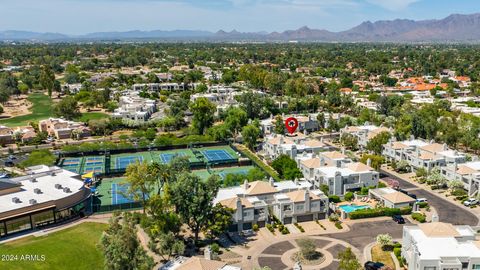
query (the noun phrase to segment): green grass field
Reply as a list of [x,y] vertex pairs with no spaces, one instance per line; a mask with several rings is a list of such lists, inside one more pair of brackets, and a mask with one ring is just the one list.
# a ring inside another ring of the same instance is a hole
[[77,270],[103,269],[103,263],[104,259],[101,251],[97,246],[102,233],[107,228],[108,224],[92,223],[82,223],[82,224],[41,237],[35,237],[31,236],[18,240],[0,245],[0,254],[18,255],[18,260],[23,255],[45,255],[45,261],[21,261],[19,260],[11,262],[0,261],[0,269],[18,270],[29,269],[43,269],[47,270],[60,269],[79,269]]
[[30,107],[31,114],[0,120],[0,124],[11,127],[24,126],[28,125],[31,121],[37,121],[51,117],[53,116],[52,107],[52,100],[48,96],[41,93],[33,93],[29,95],[28,100],[33,103],[31,109]]
[[97,120],[110,117],[109,116],[109,115],[102,112],[88,112],[86,113],[82,113],[82,116],[74,120],[81,122],[87,122],[90,120]]

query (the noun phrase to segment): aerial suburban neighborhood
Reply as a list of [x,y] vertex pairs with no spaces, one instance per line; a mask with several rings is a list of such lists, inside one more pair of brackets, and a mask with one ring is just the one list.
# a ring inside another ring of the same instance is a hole
[[281,270],[292,269],[361,270],[480,270],[480,13],[473,13],[479,4],[469,0],[456,2],[427,0],[407,1],[169,1],[47,1],[6,1],[1,5],[6,11],[0,20],[0,269],[217,270]]

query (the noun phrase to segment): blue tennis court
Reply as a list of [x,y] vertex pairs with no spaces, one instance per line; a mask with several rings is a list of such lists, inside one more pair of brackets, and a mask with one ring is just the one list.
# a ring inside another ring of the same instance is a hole
[[212,162],[219,161],[230,160],[234,159],[227,151],[223,150],[202,150],[203,154],[207,159],[209,161],[214,161]]
[[128,167],[128,165],[133,164],[137,162],[143,162],[143,157],[141,156],[128,156],[124,157],[117,157],[116,160],[116,169],[124,169]]
[[135,201],[132,195],[127,194],[128,189],[128,185],[124,184],[122,184],[112,183],[112,188],[111,192],[112,198],[112,205],[136,202]]
[[62,164],[65,165],[78,165],[80,162],[80,158],[68,158],[64,159],[64,160]]
[[188,155],[185,153],[181,152],[179,153],[172,153],[160,154],[160,158],[162,163],[166,164],[170,163],[173,158],[178,156],[181,157],[185,157]]
[[103,172],[103,167],[87,167],[89,168],[85,168],[83,173],[87,173],[92,171],[95,172]]

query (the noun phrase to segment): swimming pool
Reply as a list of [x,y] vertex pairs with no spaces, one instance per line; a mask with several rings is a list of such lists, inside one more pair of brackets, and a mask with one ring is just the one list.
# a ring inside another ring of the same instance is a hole
[[359,205],[352,204],[348,205],[342,205],[338,207],[343,210],[345,213],[349,213],[353,212],[357,210],[369,208],[371,207],[367,205]]

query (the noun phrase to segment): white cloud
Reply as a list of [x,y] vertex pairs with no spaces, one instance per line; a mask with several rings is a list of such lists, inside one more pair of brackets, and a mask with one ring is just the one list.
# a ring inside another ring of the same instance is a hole
[[406,8],[413,3],[421,1],[422,0],[368,0],[366,1],[372,4],[377,5],[389,10],[394,11],[402,10]]

